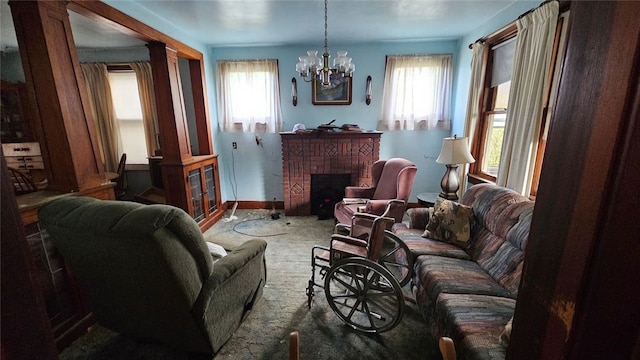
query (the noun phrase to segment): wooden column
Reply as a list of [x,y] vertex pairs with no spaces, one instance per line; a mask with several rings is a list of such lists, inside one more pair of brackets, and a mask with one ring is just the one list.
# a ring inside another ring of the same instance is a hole
[[163,159],[161,165],[166,203],[177,206],[189,212],[188,186],[184,168],[185,162],[193,158],[190,149],[190,143],[179,70],[176,51],[159,42],[150,42],[149,46],[157,109],[159,130],[161,134],[161,147]]
[[640,223],[637,218],[640,208],[640,145],[640,23],[636,17],[640,12],[640,3],[632,1],[577,1],[571,3],[569,36],[560,87],[548,140],[524,263],[523,277],[514,318],[512,337],[507,359],[637,359],[640,354],[639,340],[640,330],[640,283],[637,278],[640,271]]
[[0,253],[1,257],[1,303],[0,358],[5,359],[57,359],[57,353],[52,332],[37,279],[33,258],[26,240],[25,230],[20,216],[4,156],[0,155],[0,179],[2,211],[0,212],[1,218],[2,237]]
[[188,132],[188,128],[184,106],[184,101],[176,51],[159,42],[152,42],[148,44],[150,53],[158,117],[158,123],[162,137],[162,153],[164,161],[170,163],[179,163],[183,160],[191,158],[190,143]]
[[80,191],[96,187],[105,182],[104,169],[99,155],[92,112],[87,108],[88,100],[84,79],[79,64],[66,8],[66,1],[9,1],[24,69],[29,97],[36,110],[36,138],[41,142],[49,188],[65,192]]
[[210,155],[214,154],[213,149],[211,129],[210,122],[208,116],[208,108],[204,69],[203,70],[204,65],[202,59],[194,60],[189,60],[190,74],[194,104],[195,119],[197,132],[199,155]]

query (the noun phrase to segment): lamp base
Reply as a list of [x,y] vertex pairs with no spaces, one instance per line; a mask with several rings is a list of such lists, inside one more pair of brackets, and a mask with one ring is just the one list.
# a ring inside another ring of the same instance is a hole
[[448,200],[458,200],[457,192],[459,188],[459,182],[457,172],[458,164],[447,164],[446,167],[447,169],[441,181],[441,185],[442,191],[439,195],[441,197]]

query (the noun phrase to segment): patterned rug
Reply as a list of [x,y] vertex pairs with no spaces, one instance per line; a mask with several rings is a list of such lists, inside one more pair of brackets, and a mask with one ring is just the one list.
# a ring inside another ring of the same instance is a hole
[[[300,359],[436,359],[440,358],[427,332],[425,324],[416,305],[406,300],[403,319],[397,327],[381,334],[368,334],[359,332],[346,325],[333,313],[321,289],[317,290],[310,310],[307,305],[306,286],[311,274],[310,258],[312,245],[328,245],[334,224],[333,220],[319,220],[315,217],[287,217],[280,213],[277,219],[272,219],[270,210],[237,210],[237,219],[225,217],[205,233],[205,239],[215,242],[231,250],[248,239],[258,237],[266,240],[267,281],[262,298],[256,304],[251,312],[229,340],[213,358],[217,360],[256,359],[289,359],[289,333],[297,330],[300,334]],[[60,356],[61,360],[92,359],[204,359],[208,358],[179,351],[162,344],[144,342],[125,337],[97,325],[88,333],[62,352]],[[408,296],[409,289],[403,289]]]

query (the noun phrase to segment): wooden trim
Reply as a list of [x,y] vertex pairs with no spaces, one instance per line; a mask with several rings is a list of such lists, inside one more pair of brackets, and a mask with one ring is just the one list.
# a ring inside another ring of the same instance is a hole
[[203,59],[202,53],[168,36],[145,24],[118,10],[102,2],[93,0],[70,0],[66,8],[96,21],[106,23],[107,25],[119,30],[126,34],[147,42],[161,42],[172,48],[176,49],[178,56],[189,59]]
[[134,71],[129,64],[107,64],[107,71],[110,72],[132,72]]
[[492,179],[487,179],[475,174],[468,174],[467,179],[468,182],[475,185],[475,184],[488,183],[495,184],[495,181],[491,180]]
[[[238,205],[237,209],[272,209],[275,202],[275,208],[279,210],[284,210],[284,201],[237,201]],[[224,205],[225,209],[231,208],[236,201],[232,200],[227,200]]]
[[202,60],[189,60],[189,68],[190,72],[192,97],[193,97],[197,140],[199,152],[200,155],[206,155],[213,154],[213,148],[211,130],[208,107],[208,101],[204,73],[204,65]]
[[636,139],[640,134],[639,119],[640,107],[640,25],[636,16],[640,11],[640,3],[631,1],[606,2],[579,1],[572,3],[569,35],[561,80],[535,207],[532,218],[510,345],[507,351],[507,359],[626,359],[637,358],[640,314],[636,309],[640,284],[637,279],[640,268],[637,258],[640,248],[637,235],[640,231],[640,223],[632,214],[640,212],[638,198],[640,146]]

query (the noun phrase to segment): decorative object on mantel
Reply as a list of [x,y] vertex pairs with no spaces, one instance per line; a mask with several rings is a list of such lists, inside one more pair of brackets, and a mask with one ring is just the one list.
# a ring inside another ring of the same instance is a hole
[[332,125],[336,120],[335,118],[328,123],[319,125],[318,128],[320,130],[325,130],[332,131],[336,129],[337,127],[336,125]]
[[362,131],[357,124],[343,124],[340,128],[340,130],[345,131]]
[[[351,58],[347,56],[347,51],[337,51],[338,56],[334,59],[332,68],[329,67],[329,63],[330,53],[328,45],[327,6],[327,0],[324,0],[324,44],[322,58],[317,57],[318,51],[314,50],[307,51],[307,56],[303,56],[299,57],[299,61],[296,65],[296,70],[305,81],[319,80],[319,82],[324,88],[329,87],[336,78],[342,78],[346,77],[351,78],[355,68]],[[308,76],[312,76],[310,80],[306,80]]]
[[292,102],[293,106],[297,106],[297,81],[295,77],[292,77],[292,81],[291,79],[292,85]]
[[449,200],[458,200],[457,192],[459,188],[459,181],[457,171],[458,165],[463,164],[472,163],[476,161],[471,154],[469,149],[468,140],[466,137],[457,138],[457,134],[454,137],[444,138],[441,151],[436,161],[438,163],[445,164],[447,169],[441,181],[441,185],[442,191],[439,196]]
[[366,84],[366,88],[365,92],[366,96],[365,97],[365,101],[367,105],[370,105],[371,101],[371,86],[372,78],[370,75],[367,77]]
[[299,131],[303,131],[307,129],[306,128],[304,124],[300,123],[296,123],[293,127],[292,131],[295,132]]

